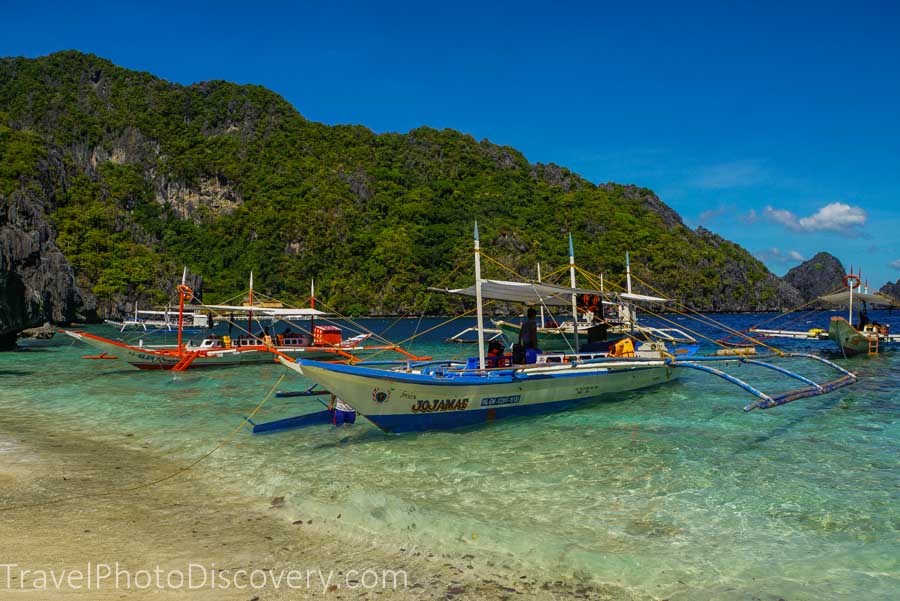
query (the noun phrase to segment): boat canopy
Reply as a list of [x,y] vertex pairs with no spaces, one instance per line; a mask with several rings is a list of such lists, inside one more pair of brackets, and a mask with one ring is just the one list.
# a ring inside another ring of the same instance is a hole
[[670,298],[669,300],[664,298],[625,292],[618,294],[619,297],[628,300],[638,301],[653,302],[670,302]]
[[247,313],[252,312],[259,315],[270,316],[319,317],[328,315],[329,314],[312,308],[287,308],[283,307],[277,308],[260,306],[228,305],[192,305],[191,308],[224,312],[232,312],[236,313],[241,312]]
[[[896,308],[900,308],[900,302],[879,292],[871,293],[853,292],[853,302],[858,302],[863,301],[871,304],[880,305]],[[850,290],[844,291],[819,297],[819,300],[834,305],[850,305]]]
[[[565,287],[533,282],[518,282],[484,279],[482,283],[482,298],[536,305],[541,304],[548,306],[569,306],[572,301],[572,295],[586,295],[606,297],[615,296],[607,292],[591,289]],[[474,285],[466,288],[455,289],[435,288],[429,289],[452,294],[476,297],[476,288]],[[666,299],[637,294],[623,293],[616,296],[630,300],[665,302]]]

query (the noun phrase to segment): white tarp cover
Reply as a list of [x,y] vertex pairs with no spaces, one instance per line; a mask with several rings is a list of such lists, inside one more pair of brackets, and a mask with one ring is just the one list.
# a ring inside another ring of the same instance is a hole
[[[580,296],[585,294],[602,296],[607,298],[615,295],[594,289],[574,288],[528,282],[520,282],[493,280],[482,280],[482,295],[485,299],[505,301],[534,305],[543,304],[549,306],[570,306],[572,294]],[[432,289],[448,293],[476,297],[476,290],[474,285],[466,288],[454,289]],[[617,296],[631,300],[659,301],[666,301],[664,299],[636,294],[623,293]]]
[[[853,291],[853,300],[854,304],[864,301],[867,303],[900,308],[900,302],[892,298],[880,293],[864,293]],[[818,300],[836,305],[850,305],[850,290],[844,291],[829,295],[821,296]]]
[[627,300],[641,301],[652,302],[669,302],[669,299],[651,296],[632,293],[619,293],[618,296]]
[[300,316],[305,317],[324,316],[329,314],[318,310],[310,308],[274,308],[258,306],[241,306],[219,305],[192,305],[191,308],[216,311],[221,312],[239,312],[248,313],[252,311],[254,314],[270,316]]

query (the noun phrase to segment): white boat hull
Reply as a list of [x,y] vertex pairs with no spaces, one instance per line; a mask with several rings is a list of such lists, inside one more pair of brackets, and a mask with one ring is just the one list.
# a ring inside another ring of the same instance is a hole
[[452,428],[479,424],[507,417],[557,412],[600,399],[613,400],[620,393],[661,384],[674,379],[676,372],[658,360],[618,360],[595,364],[542,366],[515,370],[499,370],[486,377],[474,375],[443,378],[420,374],[385,371],[354,366],[328,364],[302,359],[295,363],[282,359],[282,363],[309,378],[339,397],[385,432],[402,432]]

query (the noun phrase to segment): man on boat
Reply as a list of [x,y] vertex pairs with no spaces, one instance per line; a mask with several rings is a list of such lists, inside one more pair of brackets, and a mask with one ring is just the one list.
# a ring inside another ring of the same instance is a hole
[[532,363],[536,362],[536,355],[538,352],[537,331],[536,310],[530,307],[527,312],[527,318],[520,328],[519,340],[519,344],[525,353],[526,357],[526,363]]

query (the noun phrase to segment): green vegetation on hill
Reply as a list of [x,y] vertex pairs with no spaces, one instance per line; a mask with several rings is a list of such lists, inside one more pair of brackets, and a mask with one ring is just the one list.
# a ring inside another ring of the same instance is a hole
[[[531,165],[520,152],[454,131],[422,127],[405,134],[376,134],[362,126],[329,126],[307,120],[282,98],[264,88],[217,81],[181,86],[77,52],[63,52],[36,59],[0,59],[0,195],[8,203],[17,190],[33,187],[57,232],[57,244],[74,268],[82,289],[110,306],[118,300],[138,297],[159,301],[160,283],[178,277],[181,263],[203,276],[206,301],[223,299],[245,288],[248,274],[253,269],[258,289],[296,303],[306,297],[310,279],[315,277],[325,301],[347,313],[399,313],[421,306],[428,284],[466,285],[472,278],[469,262],[472,222],[478,218],[485,253],[531,277],[539,260],[546,272],[566,262],[568,231],[575,235],[577,260],[584,269],[621,278],[624,252],[630,249],[637,274],[698,308],[715,310],[772,308],[791,304],[781,283],[743,249],[705,230],[692,231],[648,189],[610,184],[597,186],[557,165]],[[459,300],[433,297],[429,309],[446,312]],[[500,269],[488,264],[487,276],[507,277]]]

